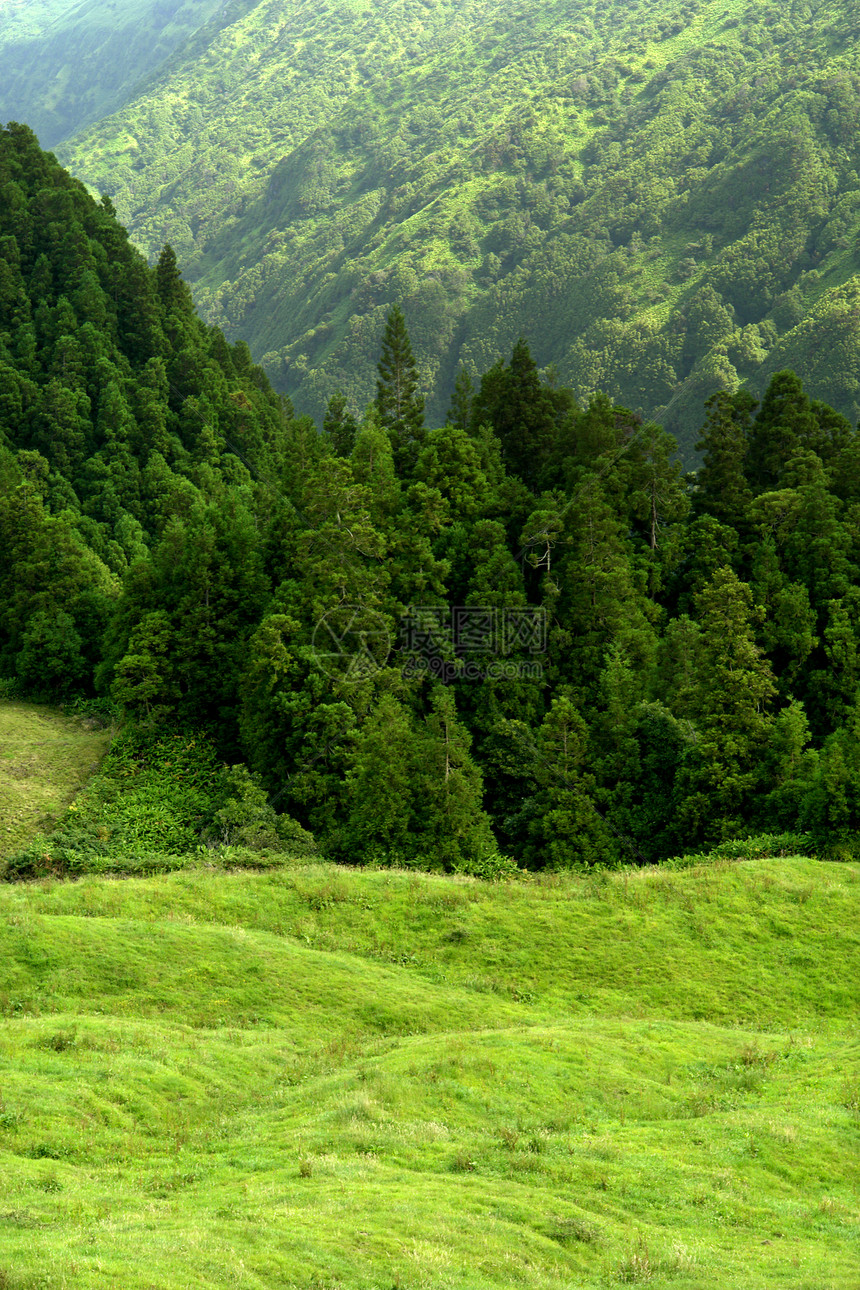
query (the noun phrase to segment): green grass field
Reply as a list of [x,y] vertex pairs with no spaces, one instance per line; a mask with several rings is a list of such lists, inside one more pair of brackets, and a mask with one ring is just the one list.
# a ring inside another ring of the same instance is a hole
[[860,1044],[857,1031],[860,955],[860,867],[797,858],[581,877],[565,874],[502,886],[432,875],[297,864],[262,873],[192,869],[148,879],[89,878],[0,885],[0,1286],[180,1290],[221,1286],[355,1290],[526,1287],[574,1290],[630,1284],[752,1290],[854,1290],[860,1283]]
[[110,733],[94,720],[65,716],[58,710],[26,703],[0,701],[0,858],[24,844],[29,837],[40,828],[49,828],[97,767],[109,744]]

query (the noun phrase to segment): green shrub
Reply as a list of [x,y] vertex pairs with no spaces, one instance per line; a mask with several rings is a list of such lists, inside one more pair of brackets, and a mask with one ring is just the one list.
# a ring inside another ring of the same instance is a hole
[[510,858],[495,851],[464,862],[456,868],[455,872],[493,882],[511,881],[525,876],[524,871]]
[[812,834],[787,832],[780,834],[760,834],[723,842],[710,849],[669,858],[662,863],[661,867],[681,869],[722,860],[732,860],[737,861],[776,858],[798,855],[815,856],[817,851]]
[[256,776],[252,775],[244,764],[223,768],[216,784],[216,790],[222,797],[211,824],[202,833],[206,845],[222,847],[241,847],[253,850],[288,850],[295,855],[314,856],[319,853],[314,837],[289,816],[278,815]]
[[292,819],[275,813],[261,787],[244,766],[224,767],[207,737],[196,733],[154,732],[130,725],[114,741],[97,775],[69,808],[53,833],[36,835],[26,848],[9,856],[0,872],[6,881],[89,874],[155,874],[202,863],[227,867],[267,867],[288,863],[294,858],[317,856],[315,838]]
[[20,694],[20,683],[17,678],[9,677],[0,677],[0,701],[11,701],[17,699]]

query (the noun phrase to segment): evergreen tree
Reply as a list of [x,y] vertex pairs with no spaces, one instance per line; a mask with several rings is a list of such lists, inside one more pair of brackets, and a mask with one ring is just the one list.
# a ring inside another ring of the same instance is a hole
[[473,381],[468,369],[462,363],[458,369],[450,408],[447,419],[451,426],[463,430],[468,430],[472,424],[475,393]]
[[752,495],[744,472],[749,442],[751,418],[757,404],[748,391],[742,390],[734,394],[721,390],[706,401],[707,417],[696,446],[697,451],[703,453],[703,464],[696,473],[693,503],[696,515],[709,514],[720,523],[737,529],[744,524]]
[[752,800],[760,779],[762,759],[772,722],[768,710],[777,691],[770,666],[755,640],[755,623],[760,614],[748,586],[741,582],[729,567],[721,567],[696,598],[700,632],[695,686],[691,705],[699,738],[698,746],[699,766],[691,770],[688,779],[689,795],[683,810],[688,827],[703,830],[706,837],[731,836],[742,830],[751,813]]
[[818,848],[828,858],[841,859],[856,858],[858,854],[858,834],[860,830],[860,702],[855,701],[847,713],[843,724],[828,739],[822,751],[800,809],[800,826],[811,832]]
[[536,364],[524,339],[520,338],[514,348],[509,366],[496,365],[482,380],[480,390],[473,407],[473,423],[478,424],[485,420],[491,425],[501,444],[503,457],[508,468],[533,489],[539,484],[545,467],[551,459],[557,434],[555,401],[549,389],[541,383]]
[[427,714],[419,764],[416,768],[416,847],[426,866],[465,871],[474,870],[497,850],[488,818],[483,810],[483,781],[481,773],[471,756],[471,737],[458,715],[453,691],[445,686],[436,686],[431,696],[430,710]]
[[165,312],[175,309],[187,313],[191,307],[191,299],[189,289],[183,282],[174,250],[169,244],[165,244],[159,256],[156,267],[156,281],[158,297]]
[[323,422],[323,433],[328,437],[337,456],[348,457],[352,452],[355,442],[358,426],[355,418],[349,410],[346,397],[341,391],[329,398]]
[[394,866],[409,864],[419,843],[415,818],[417,787],[420,760],[415,733],[406,708],[390,694],[384,694],[366,720],[356,741],[346,780],[348,816],[340,849],[344,857],[358,863],[381,863]]
[[565,869],[587,867],[597,863],[610,863],[617,858],[615,839],[595,803],[595,782],[587,767],[587,725],[568,696],[562,694],[555,696],[535,738],[524,723],[516,721],[507,722],[500,728],[512,741],[523,770],[524,792],[514,817],[505,821],[505,832],[520,839],[521,855],[526,864],[534,868]]
[[783,371],[774,375],[765,394],[750,431],[745,473],[754,492],[769,491],[780,486],[783,469],[798,448],[808,446],[817,440],[818,434],[817,422],[808,397],[798,376],[792,371]]
[[361,425],[352,432],[352,446],[350,456],[353,478],[365,488],[372,522],[384,528],[388,526],[396,527],[395,515],[401,502],[401,489],[396,473],[390,439],[380,424],[378,410],[371,404]]
[[376,404],[381,423],[390,436],[398,469],[401,473],[408,472],[415,460],[419,446],[424,436],[424,398],[419,393],[419,380],[404,317],[399,307],[395,305],[388,314],[378,366],[378,374]]

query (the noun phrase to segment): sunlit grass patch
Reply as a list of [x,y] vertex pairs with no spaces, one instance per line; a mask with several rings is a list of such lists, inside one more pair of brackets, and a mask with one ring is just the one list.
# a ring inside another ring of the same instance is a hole
[[110,742],[110,732],[94,719],[64,716],[57,708],[0,699],[0,858],[24,844],[37,829],[47,826],[59,815],[97,767]]
[[54,881],[1,888],[0,1156],[2,1163],[0,1266],[20,1281],[85,1287],[310,1286],[545,1287],[644,1284],[686,1287],[852,1287],[856,1258],[860,1053],[851,1025],[856,1008],[857,867],[796,859],[593,876],[557,875],[502,887],[438,876],[309,865],[267,873],[184,872],[143,880]]

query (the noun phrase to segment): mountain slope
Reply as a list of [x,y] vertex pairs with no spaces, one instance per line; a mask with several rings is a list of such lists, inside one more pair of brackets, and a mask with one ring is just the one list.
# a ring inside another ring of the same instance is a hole
[[491,0],[381,0],[354,4],[263,1],[182,55],[134,102],[78,139],[62,155],[80,177],[110,192],[133,235],[151,254],[170,239],[209,318],[249,342],[279,386],[315,415],[338,387],[360,406],[370,397],[384,312],[393,300],[402,301],[430,396],[430,419],[442,419],[458,362],[482,371],[526,333],[541,364],[553,363],[580,396],[598,387],[665,422],[690,448],[706,393],[746,380],[760,390],[764,374],[788,353],[813,392],[853,418],[860,410],[857,340],[848,326],[838,362],[814,354],[819,317],[838,327],[857,264],[860,199],[855,131],[860,103],[856,8],[843,2],[807,7],[743,6],[732,0],[649,0],[593,6],[574,0],[547,7],[525,0],[514,9]]
[[158,67],[219,9],[219,0],[113,0],[108,5],[101,0],[41,0],[37,3],[8,2],[0,6],[0,122],[13,119],[27,124],[37,133],[44,147],[52,147],[81,128],[120,108],[146,75]]

